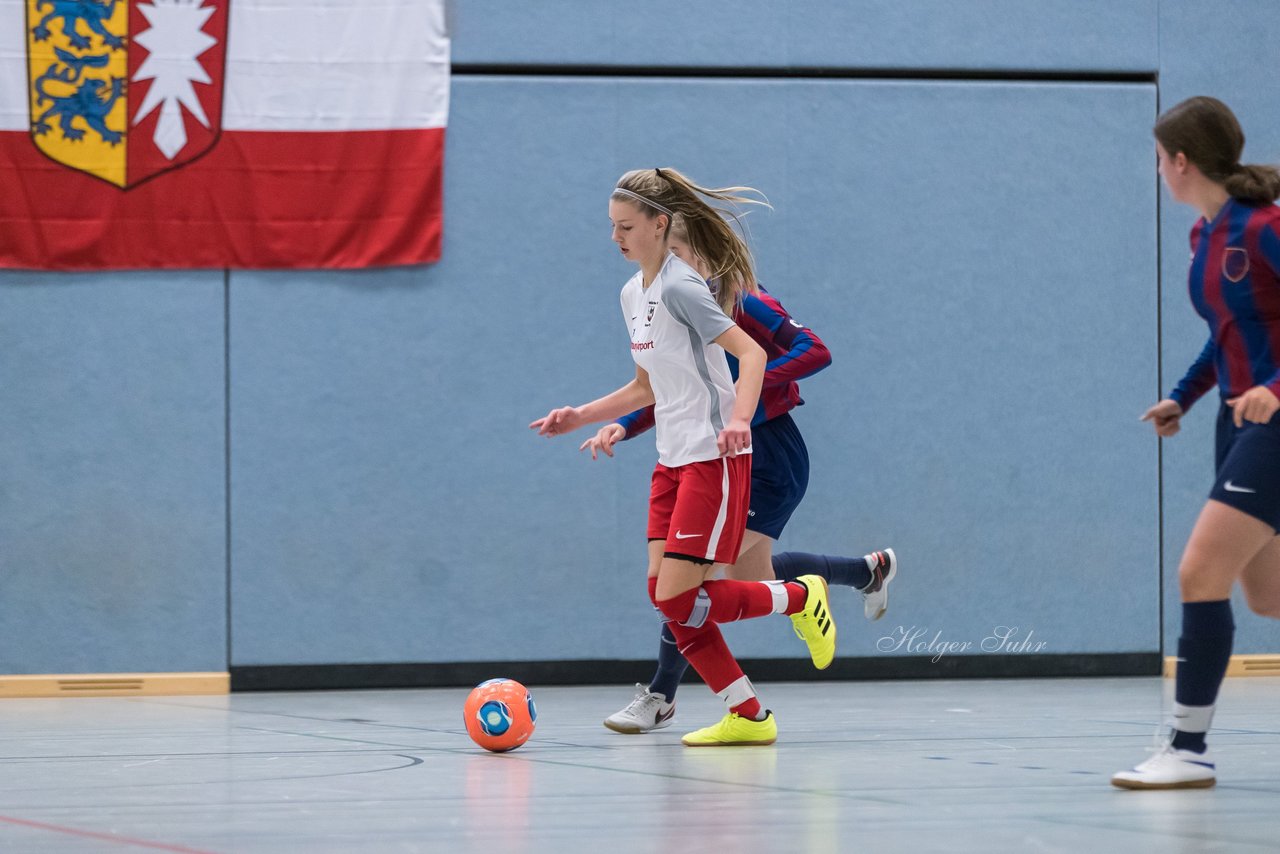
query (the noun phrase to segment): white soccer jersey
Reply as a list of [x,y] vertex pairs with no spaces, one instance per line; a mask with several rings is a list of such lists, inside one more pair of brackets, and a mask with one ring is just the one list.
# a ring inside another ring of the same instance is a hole
[[712,342],[735,324],[718,306],[705,281],[688,265],[671,253],[649,288],[643,288],[643,273],[638,273],[622,288],[621,303],[630,334],[632,355],[637,365],[648,372],[655,399],[656,441],[660,464],[672,467],[718,458],[717,437],[731,418],[736,396],[724,349]]

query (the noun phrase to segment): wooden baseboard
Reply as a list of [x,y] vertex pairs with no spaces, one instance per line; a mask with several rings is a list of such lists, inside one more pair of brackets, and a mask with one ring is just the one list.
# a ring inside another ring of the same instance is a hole
[[[1280,655],[1274,654],[1249,654],[1231,656],[1226,676],[1280,676]],[[1164,662],[1164,669],[1163,674],[1167,679],[1176,676],[1176,657],[1165,657]]]
[[183,672],[179,673],[121,673],[99,674],[11,675],[0,675],[0,698],[66,697],[71,696],[100,697],[227,694],[230,688],[230,675],[226,672]]

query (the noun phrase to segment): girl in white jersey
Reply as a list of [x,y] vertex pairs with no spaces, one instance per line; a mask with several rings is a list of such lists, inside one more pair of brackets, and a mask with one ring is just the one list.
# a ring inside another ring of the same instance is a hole
[[[588,424],[612,420],[642,407],[654,404],[659,459],[650,485],[648,594],[670,625],[682,653],[729,709],[721,722],[683,736],[687,746],[770,744],[778,732],[772,712],[762,709],[753,687],[728,649],[717,624],[775,613],[790,614],[819,668],[826,668],[834,657],[836,632],[828,605],[826,583],[820,576],[804,576],[793,583],[706,580],[714,563],[732,563],[738,556],[749,503],[751,420],[757,406],[765,364],[765,352],[731,320],[725,308],[742,294],[721,291],[719,304],[700,274],[668,251],[668,233],[675,214],[684,217],[691,247],[721,280],[745,288],[755,281],[749,252],[739,236],[704,199],[750,203],[741,193],[749,188],[703,189],[671,168],[626,172],[610,195],[609,210],[614,239],[623,255],[641,268],[622,290],[621,302],[636,368],[635,378],[622,388],[583,406],[558,408],[529,425],[545,436],[561,435]],[[731,352],[739,361],[739,381],[733,383],[724,352]]]
[[[773,546],[804,496],[809,478],[809,455],[798,426],[791,416],[792,408],[801,404],[796,381],[826,368],[832,362],[828,349],[812,330],[794,320],[773,295],[760,288],[742,297],[737,307],[725,306],[737,324],[765,349],[768,360],[761,397],[752,425],[750,508],[741,550],[736,562],[724,568],[725,577],[744,581],[791,580],[807,574],[821,575],[830,586],[849,586],[862,592],[867,619],[878,620],[887,609],[889,585],[899,570],[894,549],[873,552],[861,558],[793,552],[773,554]],[[676,694],[688,664],[679,651],[669,625],[661,626],[656,670],[648,685],[638,684],[635,699],[603,721],[605,728],[624,734],[638,734],[665,728],[673,723]],[[652,411],[646,408],[602,427],[587,445],[593,457],[614,455],[614,444],[628,437],[635,438],[652,424]],[[707,264],[690,250],[683,218],[676,216],[669,232],[668,245],[673,253],[694,268],[718,292],[716,280]]]

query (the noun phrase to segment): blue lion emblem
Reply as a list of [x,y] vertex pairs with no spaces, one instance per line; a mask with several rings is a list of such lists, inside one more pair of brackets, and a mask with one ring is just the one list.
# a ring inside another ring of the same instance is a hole
[[116,49],[123,47],[123,40],[106,29],[104,22],[112,17],[117,0],[38,0],[36,7],[37,11],[51,5],[52,9],[32,30],[36,41],[46,41],[51,34],[48,24],[53,19],[61,17],[63,30],[74,47],[86,49],[90,46],[91,36],[81,35],[78,30],[79,21],[83,21],[92,32],[101,36],[104,45]]
[[[109,63],[109,55],[79,57],[56,47],[55,52],[63,64],[53,63],[34,83],[37,106],[51,104],[32,124],[33,135],[40,136],[53,130],[48,120],[58,115],[61,130],[66,140],[79,141],[85,137],[85,131],[74,126],[73,122],[79,118],[104,141],[114,146],[122,140],[122,133],[106,127],[106,119],[124,90],[124,78],[113,77],[110,82],[110,93],[104,96],[103,91],[108,81],[92,78],[81,81],[85,68],[101,68]],[[43,85],[51,81],[74,85],[79,84],[72,94],[60,97],[48,94]]]

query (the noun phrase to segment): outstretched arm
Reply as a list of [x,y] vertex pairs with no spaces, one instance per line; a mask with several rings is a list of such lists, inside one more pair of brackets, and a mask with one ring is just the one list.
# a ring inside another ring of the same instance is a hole
[[617,418],[632,411],[654,403],[654,397],[647,373],[637,365],[635,378],[624,386],[607,395],[577,407],[567,406],[554,409],[545,416],[532,422],[529,427],[537,431],[539,435],[553,436],[566,434],[584,425]]

